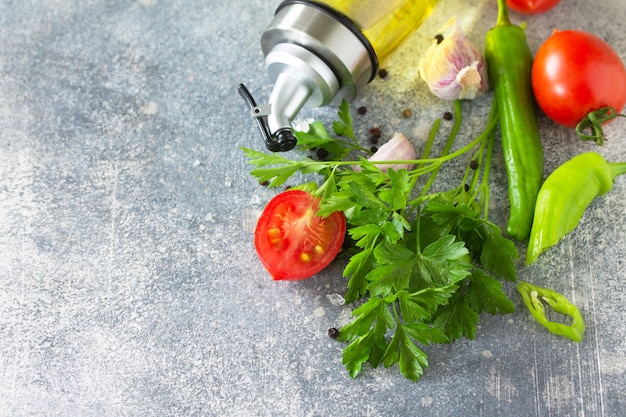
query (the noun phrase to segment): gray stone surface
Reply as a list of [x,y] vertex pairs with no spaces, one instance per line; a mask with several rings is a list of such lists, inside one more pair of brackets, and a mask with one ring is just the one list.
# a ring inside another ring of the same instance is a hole
[[[273,282],[256,259],[251,236],[257,214],[276,191],[257,186],[238,146],[264,147],[235,87],[244,81],[261,102],[269,91],[258,40],[279,1],[85,0],[0,0],[0,416],[511,416],[619,416],[626,407],[625,236],[626,180],[619,178],[612,193],[593,202],[577,230],[530,268],[519,266],[519,278],[560,290],[579,305],[587,321],[586,339],[580,345],[552,336],[530,319],[512,285],[507,288],[518,309],[512,316],[484,317],[476,339],[427,349],[431,365],[419,383],[405,381],[395,369],[367,369],[353,381],[341,365],[341,344],[327,337],[327,329],[347,322],[351,307],[334,305],[328,297],[345,291],[340,264],[304,282]],[[419,148],[432,121],[451,106],[431,97],[417,77],[416,62],[430,38],[452,14],[466,17],[470,35],[481,48],[486,30],[495,22],[495,1],[481,1],[469,8],[460,0],[443,0],[430,21],[385,64],[390,77],[370,83],[355,103],[370,110],[355,121],[362,137],[370,126],[380,125],[386,137],[401,129]],[[556,28],[584,28],[608,40],[622,57],[626,56],[625,9],[619,0],[596,2],[569,0],[543,16],[512,16],[515,21],[527,20],[533,51]],[[569,157],[594,147],[540,116],[548,172]],[[608,145],[598,150],[609,159],[626,161],[626,121],[621,119],[607,127]],[[463,141],[481,131],[491,97],[464,104]],[[507,213],[501,153],[495,153],[492,218],[502,224]],[[333,120],[334,109],[306,110],[302,116]],[[442,185],[454,184],[460,174],[454,167],[442,173]],[[413,110],[412,119],[401,118],[405,107]]]

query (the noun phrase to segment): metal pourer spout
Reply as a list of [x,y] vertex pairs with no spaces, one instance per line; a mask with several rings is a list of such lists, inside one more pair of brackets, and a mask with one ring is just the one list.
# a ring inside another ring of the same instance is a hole
[[251,94],[244,84],[240,84],[238,90],[240,94],[247,104],[250,109],[251,114],[256,121],[258,127],[265,142],[267,149],[273,152],[284,152],[292,149],[296,146],[297,141],[293,134],[293,129],[286,127],[279,130],[272,134],[268,124],[268,117],[270,114],[270,105],[257,106],[256,102]]
[[261,44],[265,58],[265,67],[270,79],[274,84],[268,103],[258,106],[246,88],[240,84],[239,91],[248,104],[264,138],[267,148],[271,151],[288,151],[296,146],[292,122],[304,105],[313,108],[329,105],[338,105],[344,100],[351,101],[356,95],[357,90],[373,79],[378,65],[377,57],[371,45],[354,23],[344,15],[321,3],[305,0],[284,0],[277,9],[274,19],[262,35]]

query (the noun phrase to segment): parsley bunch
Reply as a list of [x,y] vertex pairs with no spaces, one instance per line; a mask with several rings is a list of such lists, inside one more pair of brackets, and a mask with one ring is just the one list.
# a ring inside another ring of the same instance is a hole
[[[481,313],[500,314],[513,313],[514,306],[503,290],[502,281],[515,281],[518,253],[514,243],[503,235],[499,227],[488,220],[489,192],[488,180],[498,111],[493,107],[484,132],[455,152],[450,152],[461,125],[461,104],[455,101],[455,123],[440,155],[432,159],[429,154],[438,135],[440,120],[435,120],[421,159],[413,161],[390,161],[371,163],[364,157],[348,160],[355,152],[364,152],[354,135],[349,105],[344,101],[339,110],[339,118],[332,126],[334,136],[328,133],[321,122],[312,123],[308,132],[296,132],[300,150],[325,148],[330,158],[324,161],[305,158],[293,160],[277,154],[269,154],[245,148],[244,153],[254,168],[250,174],[272,186],[280,186],[295,174],[317,174],[321,180],[313,193],[321,199],[319,215],[326,216],[336,211],[345,213],[350,238],[354,241],[343,275],[349,279],[345,301],[359,306],[353,310],[354,320],[340,329],[339,339],[347,343],[342,361],[353,378],[360,373],[365,362],[373,367],[398,365],[401,373],[410,380],[417,381],[429,363],[423,347],[435,343],[448,343],[461,337],[474,338]],[[457,158],[466,158],[467,166],[461,184],[442,192],[430,192],[440,168],[447,162]],[[382,163],[412,163],[415,169],[383,172],[376,166]],[[361,166],[359,171],[351,169],[356,165]]]

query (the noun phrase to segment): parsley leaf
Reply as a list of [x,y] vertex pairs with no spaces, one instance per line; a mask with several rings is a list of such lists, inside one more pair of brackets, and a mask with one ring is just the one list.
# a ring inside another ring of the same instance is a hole
[[388,296],[393,290],[400,291],[407,289],[417,267],[417,262],[416,254],[409,249],[397,244],[384,244],[377,247],[374,254],[378,266],[370,272],[365,278],[371,283],[366,287],[373,296]]
[[512,241],[504,237],[500,229],[494,224],[490,222],[485,222],[483,228],[483,243],[480,254],[480,262],[487,270],[492,272],[498,276],[502,277],[509,281],[515,282],[517,274],[514,261],[519,258],[517,249]]
[[402,291],[397,294],[397,298],[402,316],[405,321],[410,323],[415,322],[430,322],[433,314],[438,308],[447,304],[450,297],[454,294],[458,287],[456,286],[448,286],[450,287],[428,288],[412,293],[406,291]]
[[339,107],[338,114],[340,120],[333,122],[332,126],[333,130],[337,135],[344,136],[353,140],[356,141],[352,125],[352,118],[350,112],[350,106],[348,102],[344,99]]
[[366,278],[367,274],[376,267],[372,246],[352,256],[344,269],[343,276],[349,278],[347,292],[344,298],[346,303],[349,304],[357,300],[361,297],[366,295],[367,291],[367,286],[369,282]]
[[463,336],[471,340],[475,339],[476,327],[479,322],[479,314],[472,308],[464,297],[462,291],[458,291],[448,304],[437,311],[434,318],[434,325],[443,331],[446,336],[451,340],[458,339]]
[[468,303],[475,312],[480,314],[483,310],[493,315],[513,313],[515,309],[514,305],[508,298],[502,289],[502,283],[479,269],[475,269],[470,276],[466,296]]
[[383,298],[372,297],[364,304],[353,311],[353,315],[357,317],[355,320],[341,329],[339,339],[343,341],[350,341],[350,344],[344,349],[343,358],[343,362],[346,366],[351,376],[354,377],[360,372],[363,364],[368,361],[374,367],[378,366],[387,348],[387,343],[385,336],[388,328],[392,328],[396,323],[388,307],[387,301]]
[[[420,349],[416,345],[411,338],[407,325],[401,323],[398,327],[392,338],[384,355],[383,360],[386,368],[398,363],[401,374],[413,381],[417,381],[423,373],[423,368],[428,366],[427,355]],[[414,324],[415,333],[420,334],[423,340],[428,339],[423,337],[427,331],[433,331],[435,338],[440,340],[445,339],[437,329],[433,329],[423,324]]]
[[305,150],[323,149],[327,151],[329,155],[324,159],[329,160],[340,160],[344,158],[349,154],[353,147],[339,140],[328,133],[322,122],[317,121],[310,124],[308,132],[298,131],[294,132],[297,142],[298,148]]
[[470,274],[471,265],[468,261],[468,251],[463,242],[457,241],[455,236],[451,235],[445,235],[425,248],[422,254],[419,266],[421,278],[430,285],[440,286],[444,286],[456,283]]

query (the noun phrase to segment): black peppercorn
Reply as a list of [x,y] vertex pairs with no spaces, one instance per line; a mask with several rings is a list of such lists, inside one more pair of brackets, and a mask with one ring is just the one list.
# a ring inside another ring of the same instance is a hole
[[381,129],[378,127],[374,127],[370,129],[369,130],[369,135],[370,143],[373,144],[377,144],[379,139],[382,135]]
[[339,331],[338,329],[333,327],[328,329],[328,336],[333,339],[337,339],[339,336]]
[[321,161],[326,160],[327,156],[328,158],[329,153],[326,149],[322,148],[318,148],[316,152],[317,159]]

